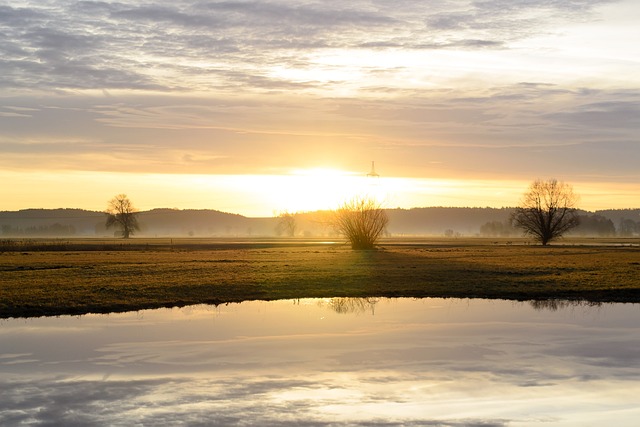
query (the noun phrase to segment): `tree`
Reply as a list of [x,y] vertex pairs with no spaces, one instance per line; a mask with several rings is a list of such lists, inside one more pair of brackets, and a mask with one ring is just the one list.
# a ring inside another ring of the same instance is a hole
[[356,197],[350,201],[346,202],[335,211],[333,222],[334,227],[350,241],[352,248],[358,250],[373,249],[381,236],[384,232],[389,221],[387,214],[374,199],[363,197]]
[[109,201],[106,212],[107,216],[106,227],[109,228],[113,226],[120,227],[123,238],[127,239],[137,230],[139,230],[139,225],[137,219],[137,209],[134,208],[132,203],[125,194],[119,194]]
[[276,227],[276,233],[279,237],[284,234],[290,237],[294,237],[297,229],[297,225],[295,215],[285,211],[278,215],[278,223]]
[[640,232],[640,222],[636,222],[631,219],[623,218],[619,220],[619,235],[623,237],[628,237],[632,236],[636,233]]
[[578,197],[574,194],[571,186],[555,179],[551,179],[547,181],[537,180],[530,185],[529,190],[525,193],[520,207],[516,208],[512,216],[514,226],[522,229],[524,233],[530,235],[543,245],[547,245],[552,240],[560,237],[569,230],[577,226],[579,222],[575,207]]
[[578,215],[579,225],[570,233],[585,236],[593,235],[592,236],[608,237],[615,236],[616,230],[613,221],[601,215],[595,214],[588,215]]
[[508,237],[517,232],[513,227],[513,224],[509,221],[489,221],[481,226],[479,231],[481,236],[488,237]]

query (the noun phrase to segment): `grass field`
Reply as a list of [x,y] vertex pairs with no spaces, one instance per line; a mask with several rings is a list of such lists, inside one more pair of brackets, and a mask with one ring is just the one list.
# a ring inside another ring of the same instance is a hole
[[386,240],[375,251],[354,251],[341,242],[277,240],[133,239],[128,241],[114,240],[74,239],[57,240],[3,241],[0,245],[0,318],[112,312],[203,303],[219,304],[229,302],[316,297],[433,297],[496,298],[522,300],[543,299],[568,299],[598,302],[640,302],[640,240],[591,239],[569,240],[547,247],[528,245],[524,240],[474,239],[418,239]]

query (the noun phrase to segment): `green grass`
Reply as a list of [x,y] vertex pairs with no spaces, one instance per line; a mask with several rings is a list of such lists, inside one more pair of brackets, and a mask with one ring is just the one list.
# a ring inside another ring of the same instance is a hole
[[640,302],[640,249],[637,239],[625,241],[584,240],[546,247],[525,245],[523,241],[467,239],[404,241],[385,241],[380,249],[372,251],[352,251],[347,245],[291,240],[238,241],[136,239],[127,242],[91,240],[15,242],[0,253],[0,318],[12,317],[113,312],[202,303],[218,304],[228,302],[316,297],[443,297],[512,299],[516,300],[567,299],[601,302]]

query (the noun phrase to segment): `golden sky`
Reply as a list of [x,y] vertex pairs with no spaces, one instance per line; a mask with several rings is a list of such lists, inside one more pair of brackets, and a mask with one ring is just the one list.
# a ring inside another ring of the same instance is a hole
[[[574,185],[583,209],[640,208],[640,27],[640,1],[623,1],[356,1],[133,1],[107,2],[28,0],[0,6],[0,200],[0,210],[46,207],[78,207],[102,211],[113,195],[126,192],[138,208],[208,208],[254,216],[271,215],[275,212],[330,208],[356,193],[375,193],[389,207],[442,206],[514,206],[530,181],[554,177]],[[374,159],[380,179],[365,179]]]

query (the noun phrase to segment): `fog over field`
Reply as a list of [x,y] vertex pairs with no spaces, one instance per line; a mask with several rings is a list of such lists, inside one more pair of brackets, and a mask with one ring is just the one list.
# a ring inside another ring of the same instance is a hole
[[[517,237],[522,233],[512,227],[509,220],[513,208],[460,208],[432,207],[430,208],[386,209],[390,220],[387,234],[393,236],[484,237]],[[138,213],[141,229],[135,236],[149,237],[292,237],[278,230],[279,217],[254,218],[212,210],[193,210],[155,209]],[[114,230],[105,228],[105,213],[77,209],[29,210],[0,212],[0,237],[10,238],[33,237],[114,237]],[[570,235],[597,237],[632,237],[640,235],[640,209],[625,209],[590,212],[580,211],[581,225]],[[338,237],[329,222],[332,213],[328,211],[293,214],[296,225],[295,237]]]

